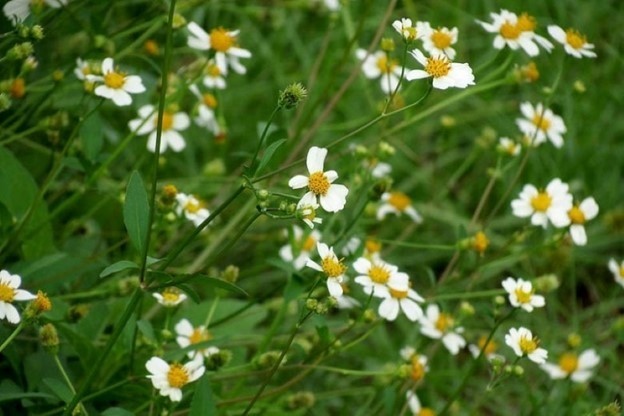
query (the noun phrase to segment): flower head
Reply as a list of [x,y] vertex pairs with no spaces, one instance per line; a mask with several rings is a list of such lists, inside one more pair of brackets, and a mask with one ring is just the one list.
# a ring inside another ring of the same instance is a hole
[[301,219],[305,223],[312,229],[314,228],[315,224],[322,224],[323,219],[317,216],[316,210],[321,206],[317,203],[317,199],[314,193],[308,192],[301,199],[297,204],[296,209],[296,213],[297,217]]
[[[186,145],[184,138],[179,132],[188,128],[191,123],[187,114],[182,112],[172,113],[174,112],[164,111],[162,119],[162,129],[160,145],[160,153],[164,152],[169,148],[175,152],[178,152],[184,149]],[[128,127],[138,135],[144,135],[149,134],[147,144],[147,148],[152,152],[156,151],[158,116],[156,109],[153,105],[145,105],[138,110],[139,118],[131,120]]]
[[552,379],[562,379],[568,377],[574,382],[579,383],[587,381],[592,375],[592,369],[599,364],[600,358],[594,349],[589,349],[584,351],[579,355],[573,352],[567,352],[561,355],[557,364],[547,363],[542,364],[541,368],[548,373]]
[[[202,325],[195,328],[187,319],[183,319],[177,323],[174,328],[177,335],[176,340],[179,346],[185,348],[195,344],[197,344],[211,340],[212,336],[205,326]],[[190,358],[195,358],[199,356],[208,357],[219,352],[219,348],[212,346],[205,348],[200,348],[188,352],[187,355]]]
[[564,31],[562,28],[556,25],[550,25],[546,28],[551,37],[564,46],[565,52],[577,58],[585,57],[594,58],[598,55],[593,51],[594,47],[594,44],[588,43],[586,37],[574,29],[570,28]]
[[21,277],[18,275],[12,275],[6,270],[0,270],[0,320],[4,319],[13,324],[18,324],[20,321],[20,316],[18,310],[13,304],[16,301],[34,300],[37,296],[25,290],[19,288],[21,284]]
[[411,199],[405,194],[396,190],[395,192],[387,192],[382,194],[381,199],[382,203],[377,210],[377,220],[383,220],[389,212],[397,215],[404,214],[408,216],[416,223],[422,223],[422,218],[411,204]]
[[399,20],[396,20],[392,23],[392,27],[399,33],[406,42],[415,41],[419,36],[419,34],[411,19],[407,18],[403,18]]
[[535,308],[543,307],[545,304],[545,299],[543,296],[534,294],[534,290],[530,281],[526,281],[521,278],[516,279],[509,277],[502,282],[503,288],[508,292],[511,305],[515,307],[520,307],[530,313]]
[[509,332],[505,337],[505,341],[508,346],[512,348],[515,354],[520,357],[527,356],[532,361],[538,364],[543,364],[546,360],[548,354],[546,350],[538,347],[539,345],[539,341],[527,328],[522,327],[518,328],[511,328]]
[[451,87],[460,88],[465,88],[470,85],[474,85],[474,76],[471,67],[466,63],[454,63],[446,56],[442,54],[434,54],[427,58],[419,49],[415,49],[409,53],[425,68],[423,69],[411,70],[406,73],[405,78],[409,81],[416,79],[433,78],[433,87],[439,89],[446,89]]
[[209,217],[210,213],[205,207],[204,203],[191,194],[186,194],[179,192],[175,195],[176,204],[176,211],[178,215],[183,215],[197,227]]
[[460,335],[463,331],[463,327],[456,327],[453,317],[449,314],[440,311],[439,307],[435,304],[430,304],[426,310],[425,316],[420,320],[421,326],[421,333],[433,339],[441,339],[446,348],[455,356],[466,344],[465,339]]
[[435,416],[435,412],[431,409],[427,407],[423,407],[420,402],[415,392],[409,389],[406,393],[406,397],[408,406],[412,414],[416,416]]
[[198,109],[198,115],[193,119],[198,126],[208,129],[215,137],[221,133],[221,128],[215,114],[215,109],[218,104],[216,97],[210,93],[204,93],[203,95],[195,85],[191,85],[189,88],[191,92],[195,95],[199,102]]
[[187,295],[183,293],[175,287],[167,287],[160,293],[153,293],[154,298],[162,305],[166,307],[173,307],[178,305],[187,299]]
[[565,227],[570,224],[570,219],[567,212],[572,208],[572,197],[568,192],[568,185],[557,178],[551,181],[547,186],[545,190],[540,191],[531,184],[525,185],[519,195],[519,198],[512,201],[511,205],[514,215],[522,218],[531,217],[531,224],[546,227],[550,221],[557,228]]
[[609,260],[608,265],[609,270],[613,273],[615,281],[623,287],[624,287],[624,261],[618,264],[619,263],[613,258]]
[[292,263],[296,270],[301,270],[306,264],[312,251],[316,246],[317,242],[321,240],[321,235],[318,231],[314,230],[307,234],[298,226],[293,226],[293,237],[289,244],[287,244],[280,248],[279,253],[280,256],[284,261]]
[[379,306],[378,312],[380,316],[389,321],[393,321],[397,318],[399,311],[403,311],[408,319],[412,321],[416,321],[422,318],[423,312],[418,303],[424,302],[424,299],[416,292],[409,287],[409,278],[407,274],[403,273],[397,273],[388,279],[386,286],[380,287],[376,287],[372,294],[383,299]]
[[396,276],[402,275],[406,276],[399,279],[409,278],[406,274],[399,271],[397,266],[390,264],[378,258],[370,259],[366,257],[360,257],[353,263],[353,267],[359,275],[355,278],[355,282],[363,286],[368,293],[379,291],[384,291],[387,287],[389,280]]
[[429,22],[417,22],[417,30],[423,43],[423,47],[430,55],[444,55],[451,60],[455,59],[456,52],[452,45],[456,43],[458,38],[458,30],[455,26],[451,29],[444,27],[432,28]]
[[215,53],[215,63],[222,75],[226,75],[228,66],[232,68],[236,73],[243,74],[246,72],[246,68],[239,62],[239,58],[250,58],[252,55],[250,51],[238,47],[238,40],[239,30],[229,31],[221,27],[213,29],[208,33],[197,24],[191,21],[187,27],[190,33],[187,43],[190,48],[201,50],[213,50]]
[[475,358],[477,358],[483,349],[483,355],[490,361],[501,358],[501,356],[496,353],[498,345],[494,340],[490,339],[488,342],[488,336],[481,336],[478,340],[476,344],[469,344],[468,348],[471,354]]
[[204,71],[203,83],[207,88],[212,89],[226,89],[226,81],[224,75],[225,75],[217,65],[214,59],[210,59],[207,64]]
[[587,243],[587,236],[584,225],[586,221],[590,220],[596,217],[599,211],[598,206],[594,198],[590,197],[585,199],[579,204],[575,204],[568,212],[568,216],[570,220],[570,226],[569,230],[573,241],[576,245],[582,246]]
[[521,48],[530,56],[535,56],[539,55],[539,45],[549,52],[553,46],[548,40],[535,33],[536,21],[534,17],[524,13],[519,16],[512,12],[503,9],[498,13],[489,13],[492,19],[491,23],[484,22],[477,20],[477,23],[483,27],[488,32],[497,34],[494,39],[493,46],[497,49],[501,49],[507,46],[513,50]]
[[410,377],[414,382],[418,382],[424,379],[425,375],[429,370],[428,362],[428,358],[426,356],[416,353],[416,350],[412,347],[408,346],[401,349],[400,352],[401,357],[410,364]]
[[102,75],[86,75],[87,81],[94,82],[102,82],[103,84],[96,87],[94,92],[98,96],[112,100],[118,106],[128,106],[132,101],[130,94],[142,93],[146,90],[140,77],[136,75],[127,75],[114,69],[114,60],[110,57],[104,59],[102,63],[101,70]]
[[347,186],[332,183],[339,177],[335,170],[323,171],[324,163],[327,153],[327,148],[311,147],[308,152],[306,162],[309,174],[308,176],[302,175],[297,175],[289,180],[288,185],[294,189],[298,189],[308,187],[308,192],[303,196],[302,200],[310,201],[317,198],[321,206],[325,211],[332,212],[336,212],[342,210],[346,202],[346,197],[349,192]]
[[202,361],[196,360],[191,361],[183,365],[179,363],[174,363],[170,364],[158,357],[152,357],[146,364],[146,368],[150,374],[146,377],[151,379],[154,388],[158,389],[161,395],[169,398],[175,402],[180,401],[182,397],[182,387],[189,383],[194,381],[201,377],[205,372],[205,368]]
[[328,247],[325,243],[317,242],[317,250],[321,259],[321,263],[319,264],[309,258],[305,265],[313,269],[325,273],[327,280],[327,287],[330,295],[337,298],[343,295],[343,288],[341,285],[345,273],[347,268],[337,257],[334,252],[332,247]]
[[91,64],[87,61],[82,60],[81,58],[77,58],[76,61],[76,66],[73,71],[75,76],[81,81],[85,81],[87,76],[92,74]]
[[373,79],[379,78],[382,91],[387,94],[392,93],[397,87],[401,73],[401,67],[396,60],[389,57],[387,53],[383,51],[379,51],[369,54],[363,49],[358,49],[356,52],[356,57],[362,61],[362,70],[366,78]]
[[506,154],[510,156],[518,156],[521,150],[521,145],[511,139],[507,137],[501,137],[499,140],[498,148],[501,152]]
[[554,114],[550,109],[546,108],[539,102],[534,108],[529,102],[525,102],[520,105],[520,109],[524,117],[516,119],[516,124],[523,134],[533,141],[531,142],[536,146],[544,142],[548,139],[555,147],[559,148],[563,146],[563,135],[567,130],[562,118]]

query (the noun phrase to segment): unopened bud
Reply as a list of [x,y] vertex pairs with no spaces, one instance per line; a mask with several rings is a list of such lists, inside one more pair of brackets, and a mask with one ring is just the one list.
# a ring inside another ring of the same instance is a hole
[[39,337],[42,347],[54,355],[58,352],[59,340],[57,331],[53,324],[49,323],[42,326],[39,331]]
[[288,109],[292,109],[297,107],[301,102],[307,98],[307,91],[305,87],[300,83],[293,83],[288,86],[283,90],[280,93],[278,100],[278,107]]

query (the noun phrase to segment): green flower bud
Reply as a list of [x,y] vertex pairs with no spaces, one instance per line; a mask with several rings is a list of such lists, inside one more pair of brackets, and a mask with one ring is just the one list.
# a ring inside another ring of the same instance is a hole
[[278,108],[292,109],[297,107],[302,101],[306,99],[308,93],[305,87],[300,83],[293,83],[288,86],[283,90],[280,93],[278,100]]

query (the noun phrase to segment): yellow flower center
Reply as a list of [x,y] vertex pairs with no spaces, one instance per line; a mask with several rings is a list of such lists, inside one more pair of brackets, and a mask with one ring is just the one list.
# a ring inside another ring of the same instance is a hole
[[560,358],[558,363],[561,369],[566,373],[570,374],[577,370],[578,366],[578,357],[573,353],[564,353]]
[[538,114],[534,115],[531,121],[537,128],[543,131],[548,131],[550,127],[551,122],[542,115],[544,114]]
[[489,355],[493,354],[496,350],[497,348],[497,344],[492,340],[491,340],[485,345],[487,338],[486,336],[481,336],[478,341],[477,344],[480,350],[483,349],[486,356]]
[[33,301],[33,306],[35,310],[39,313],[42,313],[51,310],[52,306],[51,302],[47,295],[40,290],[37,293],[36,297]]
[[[169,112],[165,111],[164,113],[163,111],[162,124],[162,129],[163,131],[167,131],[171,129],[173,125],[173,114]],[[157,127],[158,123],[158,118],[157,116],[154,120],[154,126]]]
[[451,63],[447,58],[443,57],[437,58],[433,58],[429,57],[425,66],[425,71],[429,74],[434,78],[437,78],[445,76],[450,72],[451,67]]
[[199,211],[201,207],[201,203],[195,199],[190,199],[185,203],[184,208],[184,210],[188,213],[194,214],[198,212]]
[[442,50],[450,46],[452,41],[452,36],[447,33],[440,30],[435,30],[430,37],[432,42],[436,48]]
[[388,203],[398,210],[402,212],[409,207],[411,203],[411,199],[405,194],[401,192],[392,192],[388,200]]
[[521,288],[517,288],[514,292],[517,298],[519,303],[529,303],[533,294],[533,291],[527,292],[523,291]]
[[202,95],[202,99],[203,103],[208,107],[213,109],[216,108],[218,103],[216,98],[213,94],[207,93]]
[[445,313],[440,313],[438,318],[435,323],[435,327],[441,332],[445,332],[452,326],[454,322],[453,318],[449,315]]
[[619,271],[619,275],[624,277],[624,265],[620,267]]
[[415,27],[404,27],[403,30],[403,36],[408,40],[412,40],[416,39],[417,35],[417,32]]
[[8,284],[0,283],[0,301],[9,303],[12,302],[15,295],[15,290],[7,285]]
[[88,65],[84,65],[80,70],[81,70],[82,74],[86,76],[87,75],[91,74],[91,70],[89,66]]
[[310,191],[317,195],[326,195],[330,187],[330,183],[326,177],[323,172],[315,172],[310,174],[308,187]]
[[480,231],[475,234],[475,235],[472,242],[473,249],[479,253],[484,253],[489,245],[489,240],[485,234],[481,231]]
[[189,379],[189,374],[188,376],[187,370],[180,364],[176,363],[171,365],[169,370],[167,374],[167,379],[170,386],[174,388],[180,388],[187,384]]
[[389,271],[382,265],[374,264],[369,271],[369,276],[373,282],[381,284],[386,284],[390,276]]
[[125,82],[125,75],[112,71],[104,74],[104,82],[107,87],[114,89],[120,89],[124,86]]
[[225,52],[231,48],[236,43],[236,38],[228,33],[228,31],[221,27],[216,29],[211,30],[210,35],[210,43],[212,48],[219,52]]
[[172,304],[176,303],[179,299],[180,297],[180,293],[176,290],[172,288],[167,288],[162,293],[163,298],[163,302],[166,304]]
[[407,297],[408,296],[408,292],[407,290],[403,291],[404,290],[398,290],[390,288],[389,287],[389,292],[392,297],[396,299],[403,299]]
[[548,193],[544,192],[540,192],[531,199],[531,205],[535,211],[541,212],[545,212],[550,206],[552,202],[552,199]]
[[420,362],[418,355],[414,355],[411,359],[411,369],[410,376],[412,380],[416,382],[421,380],[424,378],[426,370],[424,365]]
[[587,43],[585,35],[580,34],[577,30],[569,28],[571,29],[566,30],[566,41],[569,45],[575,49],[581,49]]
[[386,55],[379,57],[376,64],[380,71],[385,74],[391,73],[396,66],[397,65],[397,61],[392,59],[388,59]]
[[521,73],[525,80],[529,82],[534,82],[538,80],[540,75],[539,71],[535,63],[536,62],[531,61],[526,65],[521,68]]
[[436,416],[436,412],[431,409],[426,407],[423,407],[418,414],[418,416]]
[[504,22],[499,29],[500,34],[503,38],[513,40],[518,38],[521,34],[521,30],[518,24],[514,24],[508,21]]
[[216,64],[212,63],[208,64],[208,65],[206,70],[207,74],[213,77],[217,77],[221,75],[221,72],[219,68]]
[[301,247],[302,251],[311,251],[314,247],[316,245],[316,241],[315,238],[310,235],[306,238]]
[[370,238],[366,240],[365,245],[365,249],[369,254],[378,253],[381,251],[381,243],[378,241]]
[[341,276],[346,271],[346,267],[340,261],[335,258],[331,257],[327,257],[322,259],[321,266],[326,275],[331,278],[335,278]]
[[536,23],[536,19],[532,16],[526,13],[522,13],[518,18],[517,24],[516,25],[518,28],[520,32],[530,32],[534,31],[537,25]]
[[193,333],[189,336],[189,340],[190,344],[196,344],[201,342],[210,340],[211,338],[210,334],[207,330],[199,328],[194,328]]
[[584,224],[586,220],[584,214],[581,209],[577,206],[573,206],[568,212],[568,215],[570,219],[573,224]]
[[522,336],[519,342],[519,346],[522,352],[526,354],[530,354],[534,352],[537,348],[540,341],[536,338],[528,338],[524,336]]
[[309,220],[309,221],[313,221],[316,217],[316,211],[313,207],[309,206],[302,211],[303,218]]

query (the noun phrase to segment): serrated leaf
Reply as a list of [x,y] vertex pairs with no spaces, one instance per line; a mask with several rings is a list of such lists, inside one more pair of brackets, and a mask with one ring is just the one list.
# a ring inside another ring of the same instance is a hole
[[218,411],[216,405],[208,377],[204,375],[197,381],[191,404],[189,416],[195,416],[216,415]]
[[102,278],[119,272],[124,270],[133,269],[137,269],[140,267],[136,263],[126,260],[121,260],[105,268],[99,275],[100,278]]
[[133,171],[129,180],[127,188],[125,201],[123,209],[124,223],[128,232],[130,240],[139,253],[143,255],[147,242],[147,236],[149,224],[149,205],[147,193],[144,184],[138,171]]
[[269,163],[275,152],[280,146],[286,142],[286,139],[281,139],[274,142],[267,147],[259,163],[258,167],[255,172],[257,174]]

